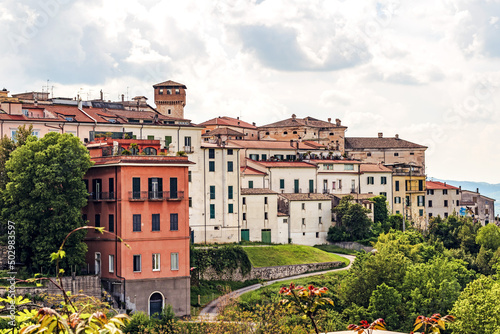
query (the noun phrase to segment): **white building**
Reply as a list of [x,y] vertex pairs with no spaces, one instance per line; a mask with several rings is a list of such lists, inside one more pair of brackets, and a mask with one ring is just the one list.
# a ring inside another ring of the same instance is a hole
[[326,243],[327,233],[332,221],[331,208],[332,210],[332,200],[330,196],[322,194],[312,193],[285,193],[279,194],[278,205],[279,212],[283,214],[283,219],[287,219],[289,231],[288,236],[291,243],[303,245],[313,245]]
[[460,209],[461,193],[460,189],[445,183],[433,181],[426,181],[426,210],[429,220],[433,217],[439,216],[442,218],[446,218],[450,215],[455,214],[459,214]]
[[316,178],[316,182],[318,186],[318,193],[329,194],[342,194],[359,193],[360,163],[361,162],[353,160],[316,160],[314,159],[309,162],[318,166]]
[[278,196],[277,192],[264,188],[247,188],[241,190],[242,208],[241,240],[254,241],[268,243],[283,244],[288,243],[288,224],[281,219],[279,224],[278,213]]
[[373,196],[384,195],[387,199],[389,206],[390,213],[392,210],[392,205],[394,201],[393,197],[392,184],[392,170],[386,167],[381,164],[370,164],[361,164],[360,167],[361,176],[360,179],[360,193],[367,194],[373,194]]

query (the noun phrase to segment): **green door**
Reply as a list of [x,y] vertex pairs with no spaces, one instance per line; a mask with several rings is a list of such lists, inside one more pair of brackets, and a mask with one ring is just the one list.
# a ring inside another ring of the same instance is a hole
[[309,180],[309,193],[314,193],[314,180]]
[[261,234],[262,232],[262,242],[265,243],[270,244],[271,242],[271,230],[269,229],[262,229]]
[[249,229],[242,229],[241,232],[241,240],[244,241],[250,241],[249,238]]
[[299,193],[299,179],[295,179],[294,182],[294,193]]

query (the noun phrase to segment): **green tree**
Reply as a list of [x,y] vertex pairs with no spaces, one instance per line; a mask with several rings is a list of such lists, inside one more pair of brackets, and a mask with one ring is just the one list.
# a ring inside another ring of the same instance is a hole
[[379,195],[369,199],[374,202],[374,221],[376,224],[380,224],[382,231],[385,233],[389,232],[391,227],[389,221],[389,217],[387,201],[386,197],[383,195]]
[[5,186],[8,182],[8,178],[7,174],[5,170],[5,166],[10,157],[11,153],[18,147],[22,146],[26,142],[27,138],[31,135],[33,127],[32,125],[27,127],[23,125],[24,126],[19,126],[13,139],[11,139],[6,136],[0,139],[0,190],[5,189]]
[[373,223],[367,215],[371,211],[358,204],[352,204],[348,210],[345,214],[342,219],[342,226],[344,226],[351,235],[354,240],[359,240],[367,238],[371,236],[371,232],[370,228]]
[[[50,254],[58,251],[58,245],[71,230],[86,225],[82,218],[81,209],[87,204],[87,191],[82,178],[92,163],[87,150],[76,137],[68,134],[61,134],[52,132],[40,139],[30,136],[24,144],[11,153],[10,157],[6,164],[6,170],[9,180],[5,189],[0,193],[5,205],[2,210],[3,223],[10,220],[16,223],[16,244],[21,260],[31,272],[39,271],[41,267],[50,268]],[[61,267],[67,269],[71,265],[82,265],[87,248],[83,240],[86,232],[80,231],[71,236],[67,242],[66,256],[61,263]]]
[[387,286],[384,282],[373,291],[373,292],[370,298],[368,310],[373,319],[381,318],[385,320],[389,330],[396,329],[398,328],[401,321],[400,317],[401,317],[402,296],[395,288]]
[[495,251],[500,247],[500,228],[494,224],[489,224],[485,226],[480,228],[477,234],[476,239],[476,243],[490,250]]
[[500,334],[500,281],[494,279],[490,277],[482,277],[468,284],[455,303],[450,313],[456,316],[456,322],[450,325],[454,333],[459,334],[479,333],[486,334]]

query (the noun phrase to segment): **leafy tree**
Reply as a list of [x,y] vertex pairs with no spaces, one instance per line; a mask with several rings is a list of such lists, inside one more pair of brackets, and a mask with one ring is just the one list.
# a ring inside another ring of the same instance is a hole
[[488,249],[493,251],[497,250],[500,246],[500,228],[494,224],[489,224],[485,226],[480,228],[477,234],[476,239],[476,243]]
[[402,302],[402,296],[395,288],[387,286],[384,282],[373,291],[370,300],[368,310],[370,313],[372,318],[383,318],[388,325],[389,330],[398,328],[401,321],[400,319]]
[[[40,139],[30,136],[24,144],[11,153],[10,157],[6,164],[6,170],[9,180],[5,188],[1,193],[4,204],[1,214],[4,222],[10,220],[16,222],[16,241],[20,259],[32,273],[39,270],[43,266],[49,269],[50,261],[50,254],[55,252],[60,241],[72,230],[85,225],[80,211],[87,204],[87,192],[82,178],[92,163],[87,150],[80,142],[78,138],[68,134],[61,134],[52,132]],[[67,269],[71,265],[82,265],[87,248],[83,240],[85,232],[80,231],[71,236],[67,241],[67,255],[61,263],[61,267]]]
[[359,204],[353,203],[354,199],[351,195],[349,195],[342,198],[339,203],[332,211],[335,215],[336,219],[336,225],[329,228],[327,240],[332,242],[339,241],[348,241],[361,240],[369,237],[373,234],[371,232],[372,222],[367,215],[370,211]]
[[379,195],[369,199],[374,202],[374,222],[381,225],[382,231],[385,233],[389,232],[391,227],[389,221],[389,217],[387,201],[386,197],[383,195]]
[[400,214],[393,214],[395,215],[390,215],[388,218],[388,224],[390,227],[390,228],[401,231],[403,230],[403,226],[404,220],[402,215]]
[[487,277],[482,276],[478,279],[468,284],[455,303],[450,313],[456,316],[456,322],[450,325],[454,333],[459,334],[479,333],[488,334],[500,334],[500,281]]

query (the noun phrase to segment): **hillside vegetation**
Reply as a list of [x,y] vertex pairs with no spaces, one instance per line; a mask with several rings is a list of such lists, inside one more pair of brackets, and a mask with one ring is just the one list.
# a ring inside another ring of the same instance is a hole
[[247,254],[253,267],[262,267],[286,265],[304,264],[313,263],[343,261],[346,265],[350,263],[346,258],[320,250],[316,248],[308,246],[296,245],[275,245],[277,246],[253,247],[244,247],[243,249]]

